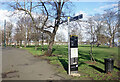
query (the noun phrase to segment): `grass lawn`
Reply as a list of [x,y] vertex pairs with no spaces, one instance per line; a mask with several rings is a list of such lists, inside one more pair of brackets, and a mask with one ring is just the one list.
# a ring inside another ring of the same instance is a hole
[[[85,78],[85,77],[96,80],[120,80],[120,76],[119,78],[118,73],[120,73],[120,67],[118,65],[119,58],[118,53],[118,48],[114,47],[115,48],[109,48],[106,46],[94,47],[93,50],[93,55],[96,61],[96,63],[92,64],[93,63],[88,63],[86,62],[90,61],[90,57],[89,53],[90,49],[90,45],[81,45],[77,48],[79,48],[78,54],[79,56],[78,61],[79,59],[78,64],[78,72],[82,75],[77,79],[81,78]],[[67,74],[68,58],[68,46],[66,45],[54,45],[53,48],[53,53],[51,53],[55,56],[49,57],[45,57],[50,60],[50,63],[56,65],[60,67],[56,69],[58,69],[61,73]],[[113,58],[114,60],[114,68],[112,73],[110,74],[106,74],[104,71],[104,58]],[[24,48],[25,49],[26,49],[31,53],[34,55],[43,55],[44,51],[48,50],[46,45],[45,44],[44,49],[43,53],[41,47],[39,47],[35,52],[35,50],[34,46],[32,46]]]

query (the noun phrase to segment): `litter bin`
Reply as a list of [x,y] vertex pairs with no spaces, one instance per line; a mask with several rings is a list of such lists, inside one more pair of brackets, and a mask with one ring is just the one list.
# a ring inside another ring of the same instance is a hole
[[104,59],[105,65],[105,73],[109,73],[110,71],[110,74],[113,70],[114,66],[114,60],[111,58],[106,58]]

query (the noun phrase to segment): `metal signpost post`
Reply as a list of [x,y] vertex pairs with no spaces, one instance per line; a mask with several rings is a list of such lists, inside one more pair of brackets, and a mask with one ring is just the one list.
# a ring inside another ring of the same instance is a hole
[[[70,33],[69,31],[70,31],[68,27],[68,73],[70,76],[70,41],[69,37]],[[70,17],[68,17],[68,26],[69,28]]]

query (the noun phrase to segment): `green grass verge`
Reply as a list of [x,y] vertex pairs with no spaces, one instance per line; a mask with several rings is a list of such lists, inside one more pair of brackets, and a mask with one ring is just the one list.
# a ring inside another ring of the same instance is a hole
[[[96,63],[95,64],[85,63],[89,61],[90,61],[90,57],[89,53],[90,49],[90,45],[81,45],[78,47],[79,51],[78,52],[79,56],[78,67],[79,65],[78,70],[78,72],[83,75],[80,76],[80,78],[86,78],[84,77],[90,78],[96,80],[120,80],[119,76],[118,75],[120,68],[118,65],[118,48],[114,47],[115,48],[110,48],[106,46],[94,47],[93,48],[93,55],[96,61]],[[49,59],[51,64],[58,65],[63,68],[61,69],[62,68],[57,69],[62,73],[67,73],[68,59],[68,46],[66,45],[54,45],[53,48],[53,53],[51,54],[55,55],[51,57],[47,57],[45,58]],[[114,60],[114,67],[113,71],[111,75],[104,73],[104,58],[113,58]],[[43,54],[47,49],[47,45],[44,46],[44,50],[43,52],[41,46],[40,48],[39,46],[37,50],[35,50],[34,46],[30,46],[23,49],[26,49],[31,53],[34,55],[43,55]]]

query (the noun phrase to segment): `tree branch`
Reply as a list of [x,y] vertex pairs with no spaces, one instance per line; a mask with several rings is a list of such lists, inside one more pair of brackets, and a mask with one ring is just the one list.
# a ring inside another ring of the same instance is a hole
[[50,27],[54,28],[54,26],[50,25],[51,26],[44,25],[48,28],[52,28]]
[[41,28],[43,29],[48,19],[48,14],[49,16],[46,6],[45,7],[44,2],[41,2],[43,7],[44,7],[45,10],[47,14],[47,16]]

